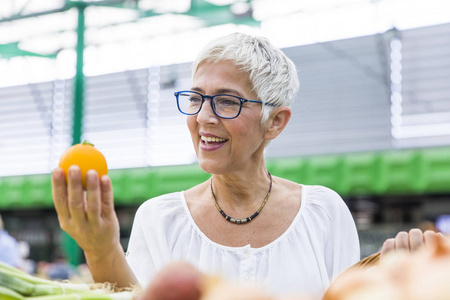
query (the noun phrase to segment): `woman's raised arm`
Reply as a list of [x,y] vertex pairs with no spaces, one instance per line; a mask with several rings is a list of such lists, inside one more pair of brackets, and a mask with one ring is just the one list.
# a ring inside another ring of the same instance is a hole
[[95,170],[89,170],[87,174],[87,193],[83,190],[80,168],[74,165],[69,168],[68,180],[66,184],[64,172],[61,168],[56,168],[52,174],[52,195],[60,226],[65,231],[74,239],[83,250],[92,275],[95,282],[108,282],[120,287],[136,286],[138,283],[132,271],[128,265],[120,241],[119,223],[114,209],[112,183],[106,174],[100,178]]

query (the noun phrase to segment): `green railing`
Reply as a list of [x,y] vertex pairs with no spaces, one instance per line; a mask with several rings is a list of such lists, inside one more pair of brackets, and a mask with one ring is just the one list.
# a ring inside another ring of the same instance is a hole
[[[365,195],[450,193],[450,147],[435,148],[347,154],[275,159],[267,159],[267,167],[273,175],[283,177],[299,183],[323,185],[333,189],[342,196]],[[186,189],[209,178],[209,174],[203,172],[197,165],[186,165],[111,170],[109,174],[113,182],[116,205],[137,205],[150,198],[162,194]],[[48,208],[53,206],[51,194],[50,174],[39,175],[0,177],[0,209]]]

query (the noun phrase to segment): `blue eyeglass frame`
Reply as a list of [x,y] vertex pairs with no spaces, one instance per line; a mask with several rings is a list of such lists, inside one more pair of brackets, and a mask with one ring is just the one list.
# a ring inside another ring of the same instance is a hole
[[[208,98],[211,99],[211,106],[214,113],[214,114],[220,118],[225,119],[232,119],[237,118],[240,114],[242,109],[243,103],[247,102],[258,103],[265,105],[273,106],[277,106],[276,104],[270,103],[264,103],[261,101],[255,100],[251,100],[240,97],[234,95],[224,94],[218,94],[213,96],[209,95],[204,95],[200,93],[195,91],[191,91],[187,90],[188,91],[182,91],[174,92],[175,98],[176,96],[178,110],[183,114],[188,115],[194,115],[198,114],[201,110],[203,104]],[[238,112],[236,116],[234,117],[225,117],[221,116],[216,112],[215,105],[213,99],[219,96],[228,96],[236,98],[240,100],[240,107]],[[202,102],[200,106],[198,111],[195,113],[186,113],[181,110],[179,103],[179,94],[186,92],[187,92],[196,94],[202,97]]]

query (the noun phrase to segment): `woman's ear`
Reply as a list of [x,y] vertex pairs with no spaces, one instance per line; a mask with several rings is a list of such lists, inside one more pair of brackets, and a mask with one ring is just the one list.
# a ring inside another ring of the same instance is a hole
[[287,124],[291,116],[291,110],[289,107],[285,106],[280,106],[282,107],[278,107],[272,111],[269,117],[266,127],[266,131],[264,137],[267,140],[272,140],[274,139],[283,131]]

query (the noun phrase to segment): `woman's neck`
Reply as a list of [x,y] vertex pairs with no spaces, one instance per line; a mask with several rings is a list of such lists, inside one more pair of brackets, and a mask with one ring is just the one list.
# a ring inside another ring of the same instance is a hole
[[225,209],[225,207],[238,210],[239,209],[245,210],[254,208],[256,202],[259,206],[267,194],[270,186],[270,179],[268,171],[265,166],[256,172],[242,172],[230,174],[213,174],[211,179],[212,181],[212,189],[218,203]]

